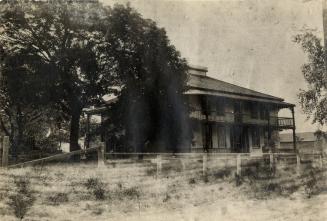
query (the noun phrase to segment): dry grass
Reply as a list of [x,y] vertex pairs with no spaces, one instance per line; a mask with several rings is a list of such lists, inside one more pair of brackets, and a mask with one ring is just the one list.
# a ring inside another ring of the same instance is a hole
[[[54,165],[43,167],[34,167],[4,171],[0,171],[0,220],[17,220],[16,216],[28,220],[151,220],[274,220],[278,217],[282,220],[326,220],[327,216],[325,211],[327,199],[326,170],[303,166],[301,175],[296,174],[293,166],[281,166],[273,173],[262,166],[256,166],[243,170],[243,175],[235,179],[235,169],[229,166],[216,168],[212,167],[204,177],[201,171],[201,164],[184,171],[185,168],[164,168],[161,176],[156,179],[156,173],[147,165],[140,163],[121,165],[116,163],[115,167],[109,166],[100,169],[94,164]],[[22,205],[27,202],[25,209],[14,199],[21,199]],[[23,208],[20,213],[16,211],[18,207]],[[16,198],[12,196],[25,196]]]

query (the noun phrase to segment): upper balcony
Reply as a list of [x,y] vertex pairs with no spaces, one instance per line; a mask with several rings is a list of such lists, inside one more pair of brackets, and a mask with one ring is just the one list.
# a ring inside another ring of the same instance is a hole
[[293,120],[292,118],[278,117],[276,117],[270,116],[269,119],[254,118],[249,114],[244,113],[240,114],[236,114],[232,112],[230,112],[218,113],[214,111],[210,112],[207,116],[201,111],[197,110],[193,111],[192,110],[190,114],[190,118],[191,118],[204,121],[208,120],[208,122],[225,123],[235,124],[250,125],[268,126],[275,127],[281,129],[291,129],[294,127]]

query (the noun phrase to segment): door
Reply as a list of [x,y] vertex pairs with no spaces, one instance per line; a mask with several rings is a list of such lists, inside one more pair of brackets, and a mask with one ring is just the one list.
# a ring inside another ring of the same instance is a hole
[[233,126],[231,132],[231,137],[230,135],[231,140],[232,152],[237,153],[248,153],[249,151],[249,144],[248,131],[248,127],[237,126]]
[[241,135],[240,137],[241,132],[240,129],[242,129],[238,126],[233,126],[231,129],[231,136],[230,134],[231,142],[231,146],[232,152],[236,153],[240,152],[241,146]]
[[212,125],[209,123],[204,123],[202,128],[202,132],[203,144],[204,151],[208,152],[210,148],[211,150],[212,148]]

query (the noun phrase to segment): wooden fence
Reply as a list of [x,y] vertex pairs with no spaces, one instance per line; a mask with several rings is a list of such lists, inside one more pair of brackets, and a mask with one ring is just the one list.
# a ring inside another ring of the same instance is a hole
[[105,159],[106,164],[121,164],[132,164],[136,162],[143,163],[148,161],[156,165],[156,173],[158,177],[162,173],[163,165],[164,163],[169,164],[174,160],[179,161],[183,171],[186,169],[186,162],[191,160],[195,160],[202,163],[202,174],[206,175],[210,166],[213,166],[213,162],[222,161],[220,162],[226,161],[230,162],[228,166],[234,168],[237,175],[241,175],[243,169],[245,168],[253,162],[263,162],[267,164],[273,170],[279,162],[285,161],[289,162],[290,161],[294,162],[294,166],[297,172],[300,173],[301,164],[312,162],[318,163],[319,167],[323,167],[325,158],[320,154],[312,154],[305,156],[306,161],[303,161],[303,156],[293,153],[265,153],[260,156],[252,156],[248,153],[174,153],[176,154],[168,153],[105,153],[106,161]]
[[[133,163],[137,162],[141,163],[150,162],[150,166],[154,164],[157,176],[161,175],[163,169],[163,165],[167,165],[173,161],[178,161],[182,168],[182,170],[187,170],[187,162],[192,161],[192,160],[197,162],[197,169],[201,170],[203,175],[207,174],[209,168],[213,166],[213,162],[220,162],[227,161],[229,162],[229,166],[234,168],[237,175],[241,175],[242,171],[242,168],[246,167],[249,162],[258,161],[264,161],[272,170],[279,161],[287,160],[291,160],[296,163],[295,167],[299,172],[301,167],[301,163],[304,163],[304,158],[307,162],[309,158],[318,163],[319,167],[323,167],[325,160],[321,154],[312,154],[303,156],[293,153],[265,153],[260,156],[252,156],[248,153],[104,153],[104,144],[99,144],[99,146],[71,152],[59,154],[39,159],[34,160],[12,165],[8,165],[9,137],[0,137],[0,158],[2,167],[13,168],[17,168],[36,165],[64,159],[68,159],[75,155],[84,155],[91,152],[97,152],[97,157],[98,167],[103,167],[112,164],[120,164],[120,165]],[[201,167],[198,163],[202,164]]]

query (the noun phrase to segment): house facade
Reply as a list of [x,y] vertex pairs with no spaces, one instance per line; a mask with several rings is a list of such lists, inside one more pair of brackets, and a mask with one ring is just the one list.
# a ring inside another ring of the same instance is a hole
[[[185,93],[190,104],[191,108],[190,116],[193,132],[193,136],[191,144],[191,152],[203,152],[242,153],[261,154],[269,148],[275,151],[280,148],[279,137],[280,130],[290,129],[293,131],[292,139],[295,140],[295,133],[294,104],[286,103],[283,99],[224,82],[207,76],[207,68],[203,67],[193,66],[189,68],[190,78],[188,84],[189,90]],[[284,118],[278,116],[278,111],[285,108],[289,109],[292,117]],[[292,143],[294,150],[296,147],[294,141]]]

